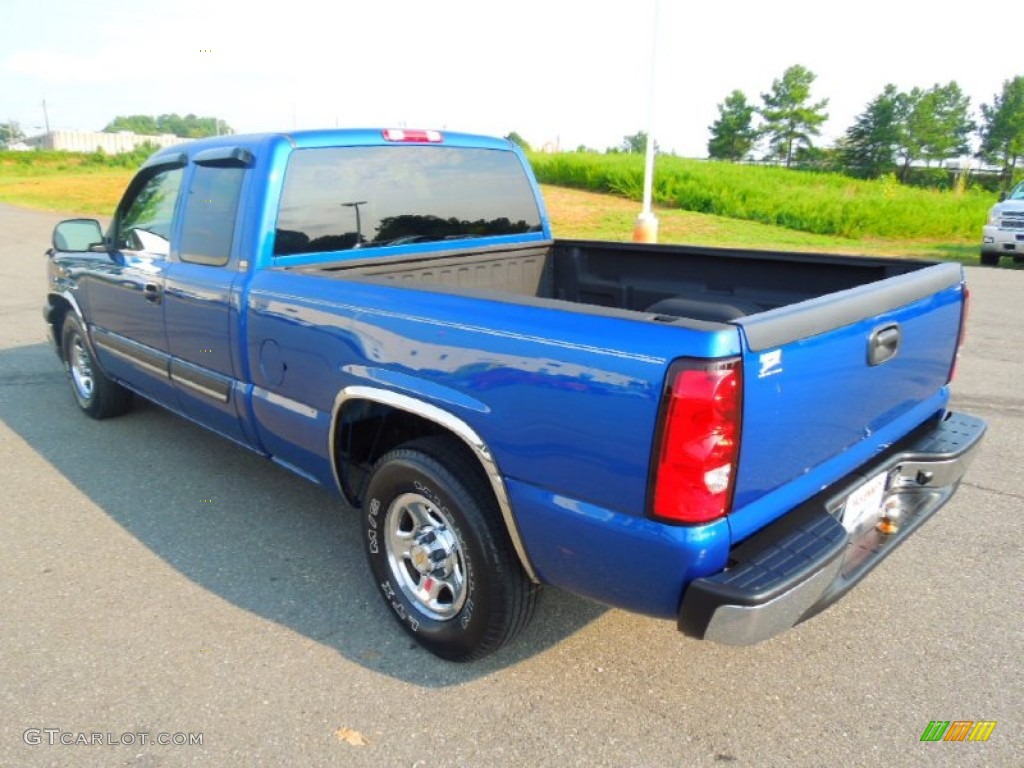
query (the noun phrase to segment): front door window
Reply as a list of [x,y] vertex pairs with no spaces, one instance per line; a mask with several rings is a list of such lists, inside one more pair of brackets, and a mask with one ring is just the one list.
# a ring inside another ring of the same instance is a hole
[[115,243],[119,249],[142,252],[165,258],[169,256],[172,221],[183,173],[183,168],[174,168],[157,173],[148,179],[123,211],[118,223]]

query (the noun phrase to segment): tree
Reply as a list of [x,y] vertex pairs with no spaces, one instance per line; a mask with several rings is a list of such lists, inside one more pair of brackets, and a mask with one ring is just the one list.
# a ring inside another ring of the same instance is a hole
[[788,68],[781,79],[774,80],[771,93],[762,94],[763,106],[760,111],[764,124],[761,132],[769,140],[770,156],[782,159],[787,167],[791,165],[797,150],[801,148],[809,150],[813,148],[812,138],[820,134],[821,125],[829,118],[824,111],[828,103],[828,98],[810,105],[810,88],[817,76],[803,66],[795,65]]
[[158,133],[155,117],[142,115],[131,115],[129,116],[117,116],[108,124],[103,129],[104,132],[129,131],[143,135],[154,135]]
[[990,162],[1002,164],[1004,176],[1012,180],[1018,161],[1024,154],[1024,76],[1018,76],[1010,80],[1004,82],[1002,92],[994,96],[991,105],[981,104],[983,123],[980,133],[981,140],[980,155]]
[[10,120],[5,123],[0,123],[0,145],[7,146],[23,139],[25,135],[17,121]]
[[[623,137],[623,141],[617,149],[617,151],[628,153],[635,153],[644,154],[646,151],[648,134],[644,131],[639,131],[635,134],[629,135]],[[656,153],[659,149],[656,140],[654,146]]]
[[970,116],[970,98],[964,94],[956,82],[952,81],[945,85],[937,84],[923,94],[914,106],[910,119],[909,129],[915,132],[915,141],[920,147],[922,156],[930,166],[932,160],[939,161],[970,152],[969,137],[977,128]]
[[748,155],[758,136],[758,131],[751,125],[756,108],[748,104],[745,94],[739,90],[734,90],[722,104],[716,105],[720,116],[709,128],[711,132],[711,138],[708,143],[709,158],[735,161],[741,160]]
[[916,87],[903,96],[901,137],[898,153],[903,162],[901,180],[905,182],[908,178],[911,165],[915,160],[925,160],[929,165],[934,160],[939,161],[970,152],[968,137],[977,128],[970,117],[970,100],[954,81],[944,85],[937,84],[926,91]]
[[174,113],[157,116],[137,115],[115,117],[103,130],[107,132],[128,131],[143,135],[170,134],[184,138],[197,138],[234,133],[233,129],[224,121],[213,117],[198,117],[192,113],[183,117]]
[[873,99],[846,132],[840,148],[840,163],[849,174],[871,178],[877,178],[890,170],[895,162],[895,157],[903,142],[908,102],[908,94],[900,93],[894,84],[887,84],[882,93]]
[[904,93],[902,103],[900,119],[901,129],[899,133],[899,144],[897,148],[897,155],[902,161],[902,168],[900,174],[901,181],[906,182],[908,178],[911,164],[923,156],[923,150],[920,138],[922,132],[919,126],[923,121],[923,113],[920,104],[924,96],[924,91],[915,86],[909,93]]
[[505,136],[505,139],[517,145],[525,151],[531,151],[531,146],[521,135],[514,131]]

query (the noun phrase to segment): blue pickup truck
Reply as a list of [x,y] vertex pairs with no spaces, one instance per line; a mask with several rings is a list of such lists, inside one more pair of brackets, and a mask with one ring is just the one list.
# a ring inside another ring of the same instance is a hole
[[370,570],[387,609],[422,646],[451,661],[478,659],[512,639],[531,617],[539,585],[546,584],[643,614],[674,619],[687,635],[738,645],[760,642],[819,612],[843,595],[952,496],[984,432],[982,420],[946,410],[969,297],[960,265],[888,259],[554,239],[530,165],[516,147],[501,139],[431,131],[343,130],[210,138],[158,151],[143,165],[125,193],[107,232],[88,218],[64,221],[53,232],[44,315],[79,409],[95,419],[122,415],[139,394],[341,495],[358,513]]

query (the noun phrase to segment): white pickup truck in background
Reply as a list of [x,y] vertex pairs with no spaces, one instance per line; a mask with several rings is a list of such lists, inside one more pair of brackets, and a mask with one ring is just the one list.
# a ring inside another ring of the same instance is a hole
[[1020,182],[1007,194],[1000,196],[1000,202],[991,208],[987,222],[983,229],[983,237],[980,260],[983,265],[997,266],[1001,255],[1011,255],[1016,263],[1024,262],[1024,182]]

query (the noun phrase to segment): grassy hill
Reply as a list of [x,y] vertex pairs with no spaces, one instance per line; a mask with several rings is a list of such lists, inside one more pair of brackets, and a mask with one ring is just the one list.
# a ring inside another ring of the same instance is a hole
[[[653,193],[655,202],[684,210],[770,224],[804,232],[848,238],[882,238],[900,240],[930,240],[975,241],[994,198],[991,193],[973,189],[953,191],[930,190],[903,186],[891,177],[869,181],[852,179],[842,175],[658,156],[656,164]],[[616,194],[639,202],[643,193],[643,159],[640,155],[612,154],[563,153],[550,155],[536,154],[530,157],[537,175],[542,183]]]
[[[967,264],[978,264],[978,240],[918,240],[879,238],[847,238],[815,234],[749,221],[654,206],[659,222],[659,242],[702,245],[760,250],[781,250],[954,260]],[[631,241],[635,219],[641,208],[640,204],[620,196],[588,192],[545,184],[542,188],[555,235],[560,238],[597,239]]]

